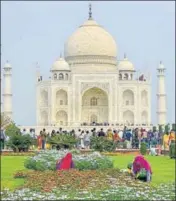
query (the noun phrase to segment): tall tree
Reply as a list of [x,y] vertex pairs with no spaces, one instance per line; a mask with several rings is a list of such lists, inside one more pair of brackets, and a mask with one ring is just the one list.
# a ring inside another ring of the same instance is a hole
[[9,125],[13,123],[13,122],[8,116],[3,113],[1,113],[1,117],[0,121],[1,129],[2,127],[5,128]]

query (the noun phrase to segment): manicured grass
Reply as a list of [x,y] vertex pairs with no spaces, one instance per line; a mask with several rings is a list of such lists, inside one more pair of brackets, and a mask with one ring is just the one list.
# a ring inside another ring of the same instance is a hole
[[[151,165],[153,173],[152,178],[152,183],[153,185],[157,185],[161,183],[165,183],[174,182],[175,180],[175,160],[173,159],[171,159],[167,156],[145,156],[145,157],[149,162]],[[128,163],[133,161],[134,157],[135,156],[129,155],[125,155],[123,156],[114,156],[110,157],[112,158],[114,162],[114,166],[121,169],[126,169]]]
[[14,173],[19,170],[24,170],[24,160],[28,157],[24,156],[1,156],[1,189],[5,188],[14,189],[16,187],[20,186],[25,181],[22,179],[14,179],[13,176]]
[[[146,156],[146,158],[150,163],[152,167],[153,174],[152,179],[152,183],[153,185],[157,185],[161,183],[167,183],[174,182],[175,180],[175,160],[171,159],[167,156]],[[20,186],[25,181],[22,179],[14,179],[13,176],[14,173],[19,170],[24,170],[24,160],[28,157],[24,156],[1,156],[1,188],[5,187],[8,188],[13,189],[16,187]],[[133,155],[123,155],[121,156],[116,156],[110,157],[113,159],[114,163],[114,167],[122,169],[126,169],[128,163],[132,161],[133,161],[134,157]]]

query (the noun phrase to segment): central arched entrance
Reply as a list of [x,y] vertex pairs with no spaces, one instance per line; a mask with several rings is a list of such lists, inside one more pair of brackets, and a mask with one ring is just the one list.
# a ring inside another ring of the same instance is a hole
[[68,116],[66,112],[62,110],[61,110],[57,112],[56,117],[56,125],[65,126],[67,126],[67,122]]
[[81,113],[82,113],[81,117],[81,121],[87,123],[94,123],[92,122],[101,123],[108,122],[108,97],[106,93],[106,92],[99,88],[95,87],[93,88],[91,88],[85,91],[82,97],[82,109]]

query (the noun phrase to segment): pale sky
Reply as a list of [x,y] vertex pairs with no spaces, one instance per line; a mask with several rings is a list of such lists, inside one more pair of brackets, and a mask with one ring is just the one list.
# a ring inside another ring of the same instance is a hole
[[[50,75],[50,69],[53,63],[64,49],[64,44],[67,39],[88,17],[88,1],[69,1],[52,1],[21,1],[1,2],[1,61],[1,69],[4,65],[7,59],[11,63],[13,70],[12,91],[13,89],[13,113],[14,121],[19,125],[36,125],[36,101],[35,82],[36,62],[38,62],[42,73],[47,80]],[[96,2],[92,1],[92,6],[93,18],[109,32],[114,38],[117,44],[118,52],[118,59],[122,59],[125,51],[130,61],[134,64],[136,70],[143,72],[150,72],[152,76],[152,123],[156,124],[157,120],[156,115],[157,101],[156,97],[157,89],[157,68],[160,60],[162,60],[166,69],[166,79],[167,107],[168,111],[167,116],[168,122],[175,122],[175,1],[149,2],[138,1],[134,2],[122,1],[114,1],[110,2],[106,1]]]

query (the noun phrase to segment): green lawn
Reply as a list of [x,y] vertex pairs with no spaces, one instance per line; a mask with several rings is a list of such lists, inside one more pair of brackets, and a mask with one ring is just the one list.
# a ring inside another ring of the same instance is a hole
[[[152,167],[153,174],[152,181],[152,185],[156,185],[160,183],[165,183],[174,182],[175,180],[175,160],[171,159],[167,156],[157,156],[159,157],[151,156],[146,156]],[[24,161],[26,157],[24,156],[1,156],[1,185],[2,189],[4,187],[8,188],[13,189],[16,187],[21,185],[24,181],[23,179],[14,179],[13,176],[14,173],[19,170],[24,170]],[[112,158],[114,162],[114,166],[121,169],[126,169],[128,163],[132,161],[134,158],[134,156],[130,155],[126,156],[114,156],[110,158]]]
[[[167,156],[145,156],[145,157],[149,162],[151,165],[153,173],[152,178],[152,184],[155,185],[162,183],[174,182],[175,180],[175,160],[173,159],[171,159]],[[135,156],[129,155],[125,156],[114,156],[110,158],[112,158],[114,162],[114,166],[119,168],[122,169],[126,169],[128,163],[133,161],[134,157]]]
[[19,170],[23,170],[25,169],[24,164],[24,160],[28,157],[24,156],[1,156],[1,186],[2,190],[5,186],[5,188],[14,189],[14,188],[23,184],[24,180],[22,179],[14,179],[13,176],[14,173]]

